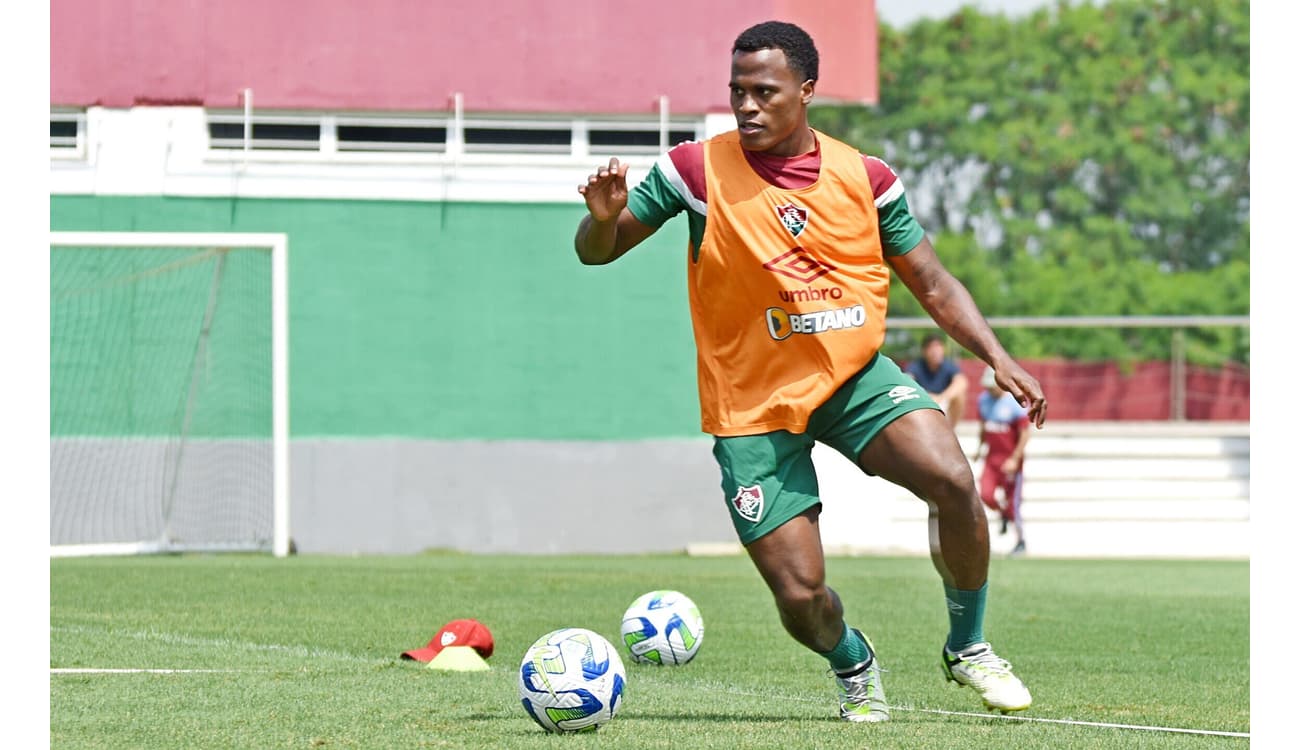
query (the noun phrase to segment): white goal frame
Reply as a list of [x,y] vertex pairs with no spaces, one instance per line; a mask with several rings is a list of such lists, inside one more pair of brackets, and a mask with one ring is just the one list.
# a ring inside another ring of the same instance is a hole
[[[272,324],[272,426],[273,460],[273,525],[272,554],[278,558],[290,555],[289,415],[288,247],[287,234],[278,233],[138,232],[51,231],[49,235],[50,247],[117,248],[235,247],[269,249],[271,254]],[[114,544],[51,545],[51,557],[144,554],[172,550],[162,542],[129,542]]]

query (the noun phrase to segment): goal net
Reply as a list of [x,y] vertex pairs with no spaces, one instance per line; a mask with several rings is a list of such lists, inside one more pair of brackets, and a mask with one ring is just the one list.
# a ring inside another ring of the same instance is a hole
[[52,556],[222,550],[289,552],[288,518],[287,247],[284,235],[247,234],[52,232],[50,236],[50,535]]

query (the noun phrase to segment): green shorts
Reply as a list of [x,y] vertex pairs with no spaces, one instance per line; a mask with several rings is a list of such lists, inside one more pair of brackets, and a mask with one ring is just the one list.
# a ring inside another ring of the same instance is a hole
[[796,434],[784,430],[754,435],[715,438],[713,451],[721,470],[723,495],[741,543],[747,545],[821,502],[812,457],[813,442],[820,442],[840,452],[857,466],[860,454],[874,436],[889,423],[908,412],[920,409],[940,409],[937,403],[888,357],[878,353],[861,371],[849,379],[811,415],[806,433]]

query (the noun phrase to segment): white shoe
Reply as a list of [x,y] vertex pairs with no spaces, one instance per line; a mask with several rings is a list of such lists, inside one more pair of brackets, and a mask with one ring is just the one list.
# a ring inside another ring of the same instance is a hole
[[840,717],[844,720],[854,722],[883,722],[889,720],[890,714],[881,679],[881,670],[877,656],[869,640],[857,629],[852,629],[867,643],[872,655],[869,661],[855,673],[849,676],[834,675],[841,692],[840,703]]
[[963,686],[971,686],[977,690],[986,706],[1006,712],[1024,710],[1032,704],[1032,697],[1020,679],[1013,674],[1009,663],[995,654],[988,643],[977,643],[957,653],[950,652],[945,645],[942,655],[942,665],[946,678]]

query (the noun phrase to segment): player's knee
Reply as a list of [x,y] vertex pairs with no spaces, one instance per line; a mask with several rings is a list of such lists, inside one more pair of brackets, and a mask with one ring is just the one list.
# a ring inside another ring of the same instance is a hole
[[821,578],[811,579],[802,579],[791,577],[773,590],[774,596],[778,607],[782,612],[791,613],[805,613],[823,608],[830,603],[830,592]]
[[972,498],[978,498],[979,493],[976,489],[969,465],[963,456],[958,456],[956,460],[945,460],[937,464],[931,478],[928,499],[940,504],[968,504]]

